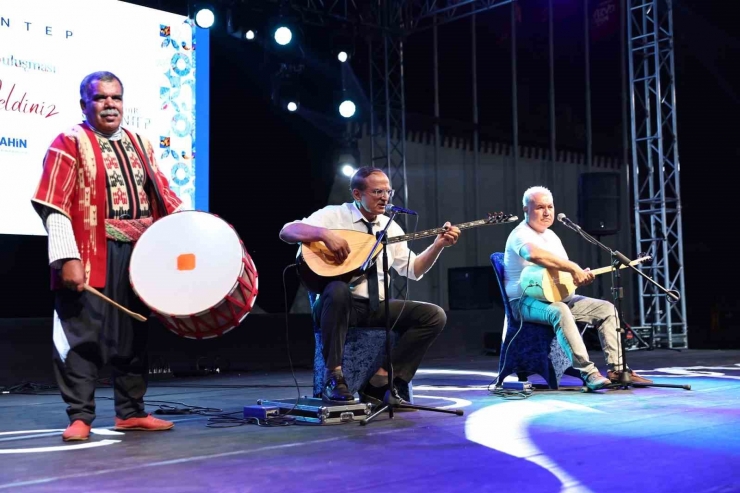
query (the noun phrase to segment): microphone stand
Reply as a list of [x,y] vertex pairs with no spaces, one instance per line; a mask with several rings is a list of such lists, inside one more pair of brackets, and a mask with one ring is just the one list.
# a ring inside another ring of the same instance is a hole
[[384,396],[383,403],[370,415],[360,422],[364,427],[373,419],[387,410],[391,420],[394,416],[394,408],[404,408],[438,412],[462,416],[464,412],[460,410],[451,410],[415,405],[401,399],[395,391],[394,384],[394,373],[392,361],[391,329],[389,305],[389,271],[387,251],[387,230],[397,213],[396,211],[391,211],[389,220],[383,230],[376,232],[376,242],[360,270],[365,273],[373,261],[375,251],[378,245],[382,243],[382,252],[385,296],[384,305],[385,327],[386,336],[385,341],[385,358],[388,375],[388,383],[389,389]]
[[612,293],[618,317],[618,331],[620,335],[619,352],[621,356],[622,367],[619,382],[610,386],[612,388],[647,387],[680,388],[686,390],[691,390],[690,385],[680,384],[661,384],[655,383],[645,384],[632,382],[631,375],[627,370],[627,363],[625,345],[625,337],[626,331],[623,325],[623,319],[621,301],[623,297],[623,290],[621,286],[620,265],[625,266],[640,275],[655,286],[665,294],[669,302],[674,303],[680,301],[680,292],[673,290],[668,290],[643,272],[632,265],[631,260],[617,250],[613,250],[596,239],[566,217],[562,223],[577,233],[587,241],[610,253],[612,261],[613,274],[612,279]]

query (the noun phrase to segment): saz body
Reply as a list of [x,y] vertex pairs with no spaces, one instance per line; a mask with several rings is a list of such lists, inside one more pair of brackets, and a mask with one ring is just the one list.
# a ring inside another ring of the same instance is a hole
[[[577,288],[574,283],[571,274],[555,269],[549,269],[536,265],[531,265],[524,268],[521,273],[520,284],[522,290],[526,290],[526,295],[539,300],[547,302],[557,302],[561,301],[574,293]],[[613,266],[608,266],[590,271],[596,276],[613,270]],[[630,266],[652,260],[652,256],[644,256],[630,262]],[[627,268],[621,264],[620,268]]]
[[[372,258],[376,259],[377,255],[382,251],[382,244],[376,244],[376,237],[368,233],[352,230],[332,230],[348,242],[351,252],[342,264],[338,264],[333,254],[322,241],[302,243],[297,263],[299,277],[306,288],[315,293],[321,293],[327,284],[336,280],[347,282],[363,274],[362,265],[372,252]],[[487,225],[511,223],[518,220],[517,216],[501,213],[489,214],[487,218],[455,225],[461,230]],[[438,235],[447,230],[443,227],[387,238],[387,244],[408,241]]]

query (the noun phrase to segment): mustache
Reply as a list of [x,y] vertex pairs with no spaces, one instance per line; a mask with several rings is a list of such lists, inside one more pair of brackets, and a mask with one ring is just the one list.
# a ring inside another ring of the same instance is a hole
[[100,112],[100,116],[119,116],[120,112],[116,109],[105,109]]

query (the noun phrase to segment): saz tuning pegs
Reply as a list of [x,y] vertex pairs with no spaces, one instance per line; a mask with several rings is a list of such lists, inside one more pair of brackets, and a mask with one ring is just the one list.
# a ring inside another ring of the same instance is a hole
[[503,218],[503,213],[499,212],[497,212],[492,213],[488,213],[489,218],[489,222],[500,222]]
[[506,214],[502,212],[496,212],[492,213],[488,213],[488,218],[487,222],[492,223],[501,223],[510,222],[513,217],[516,217],[511,214]]

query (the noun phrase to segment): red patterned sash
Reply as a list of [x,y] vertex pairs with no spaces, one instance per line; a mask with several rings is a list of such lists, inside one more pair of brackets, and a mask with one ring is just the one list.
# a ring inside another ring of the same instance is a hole
[[123,220],[117,219],[105,219],[106,238],[122,242],[136,242],[144,232],[153,222],[152,217],[147,218]]

